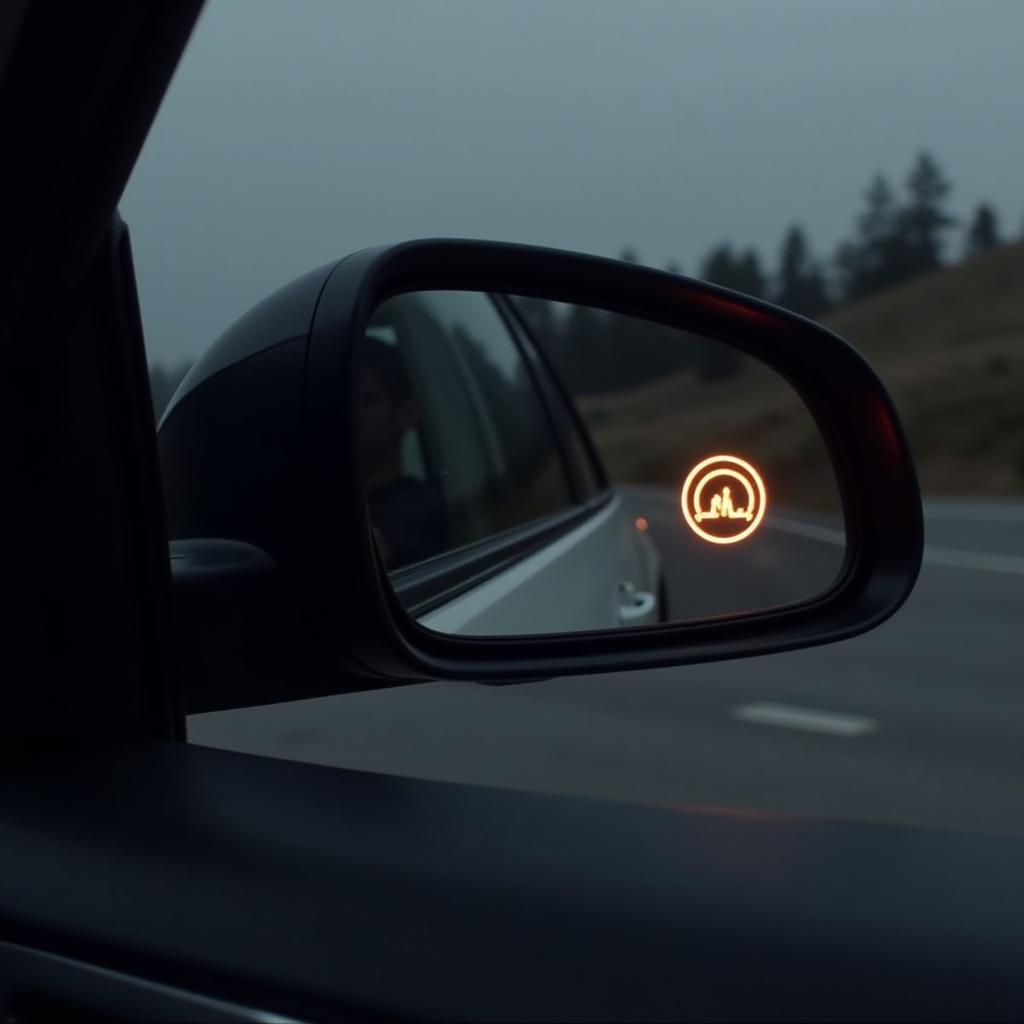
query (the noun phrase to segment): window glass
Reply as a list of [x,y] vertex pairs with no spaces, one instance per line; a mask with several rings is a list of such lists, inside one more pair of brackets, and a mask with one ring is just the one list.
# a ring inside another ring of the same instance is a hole
[[395,297],[382,305],[373,316],[362,351],[362,426],[368,505],[386,565],[392,570],[479,541],[566,507],[571,500],[560,454],[547,415],[521,353],[488,295],[470,292],[426,292]]
[[[206,5],[121,201],[132,242],[157,413],[190,363],[255,300],[320,262],[392,240],[450,235],[512,240],[622,258],[746,292],[819,320],[864,352],[891,391],[913,449],[923,493],[928,548],[916,592],[886,626],[842,644],[686,668],[630,672],[517,687],[412,686],[193,716],[189,738],[209,745],[375,772],[612,799],[1024,835],[1024,654],[1018,639],[1024,559],[1024,131],[1020,131],[1024,2],[871,2],[552,2],[402,4],[350,4],[220,0]],[[403,432],[400,473],[431,488],[462,482],[461,516],[425,532],[419,553],[485,531],[482,447],[473,428],[447,430],[442,396],[427,396],[426,383],[464,393],[440,343],[436,379],[423,374],[425,356],[408,359],[425,421]],[[618,496],[626,459],[641,460],[614,437],[621,414],[649,406],[644,437],[670,447],[677,424],[714,417],[708,404],[672,410],[670,393],[625,376],[608,392],[600,360],[559,361],[555,348],[544,348],[580,409]],[[792,577],[835,550],[833,528],[811,509],[773,531],[799,558],[765,559],[764,572]],[[721,401],[718,424],[757,424],[759,445],[796,436],[778,408]],[[696,572],[669,609],[680,615],[687,595],[732,588],[730,573]],[[743,378],[708,360],[700,394],[738,395]],[[531,335],[544,347],[549,329],[572,312],[533,301]],[[681,519],[640,512],[625,524],[649,540]],[[790,467],[800,477],[809,448]]]
[[557,345],[558,330],[554,312],[555,304],[542,299],[524,296],[505,296],[506,300],[518,315],[517,328],[523,331],[533,349],[543,352],[547,358],[546,362],[539,359],[535,364],[542,381],[543,392],[559,423],[559,430],[565,441],[565,455],[571,465],[580,500],[587,501],[603,490],[595,462],[567,405],[571,400],[552,378],[551,370],[555,370],[551,353]]
[[576,426],[571,420],[567,420],[568,424],[569,453],[575,467],[582,491],[581,497],[586,500],[596,496],[602,489],[593,460]]

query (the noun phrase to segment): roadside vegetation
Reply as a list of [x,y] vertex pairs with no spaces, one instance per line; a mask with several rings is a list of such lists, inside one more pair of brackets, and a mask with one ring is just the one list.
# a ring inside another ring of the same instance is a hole
[[[967,222],[958,222],[946,207],[953,186],[936,160],[924,151],[916,156],[898,189],[883,175],[875,175],[864,190],[848,236],[827,259],[817,255],[805,227],[795,221],[785,232],[771,266],[754,247],[725,241],[711,248],[696,269],[696,277],[781,305],[826,324],[867,355],[890,389],[908,433],[924,491],[931,494],[1024,495],[1024,240],[1007,238],[992,203],[977,201]],[[776,470],[797,492],[820,470],[823,454],[804,411],[784,387],[753,386],[747,361],[719,345],[675,343],[680,335],[576,307],[558,308],[537,300],[520,299],[521,308],[577,400],[614,479],[673,485],[690,452],[682,439],[714,433],[748,450],[751,442],[786,463]],[[190,363],[168,367],[153,363],[150,370],[154,409],[158,419]],[[618,255],[626,261],[642,262],[637,250],[627,247]],[[678,263],[665,268],[681,274]]]
[[[1024,241],[1006,239],[992,204],[978,201],[967,223],[960,223],[946,210],[951,184],[935,159],[923,152],[914,161],[899,192],[880,174],[866,188],[850,234],[827,261],[816,257],[804,228],[795,223],[784,233],[772,271],[754,248],[722,243],[708,251],[695,276],[783,306],[817,320],[839,333],[867,356],[892,392],[914,451],[923,490],[928,494],[1024,495]],[[635,328],[625,340],[622,320],[579,309],[558,310],[532,299],[520,303],[575,396],[615,479],[674,485],[687,456],[685,438],[712,434],[749,450],[751,443],[786,460],[774,468],[799,491],[821,468],[821,451],[810,434],[805,413],[785,388],[752,387],[748,362],[718,346],[670,343],[677,333]],[[620,258],[640,262],[637,252],[626,248]]]

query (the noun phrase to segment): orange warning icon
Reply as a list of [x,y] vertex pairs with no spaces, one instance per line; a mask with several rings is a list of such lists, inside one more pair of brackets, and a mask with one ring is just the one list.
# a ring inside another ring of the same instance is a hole
[[761,524],[766,509],[767,497],[762,477],[749,462],[732,455],[715,455],[701,461],[688,474],[681,492],[681,507],[684,518],[695,534],[709,543],[724,545],[736,543],[750,537]]

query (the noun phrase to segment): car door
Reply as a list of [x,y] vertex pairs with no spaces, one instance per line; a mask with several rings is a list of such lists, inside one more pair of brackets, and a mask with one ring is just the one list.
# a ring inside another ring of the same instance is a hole
[[[401,480],[390,480],[370,493],[370,508],[396,593],[423,624],[447,632],[471,634],[572,631],[657,620],[657,604],[650,581],[651,568],[618,495],[595,482],[600,479],[573,430],[578,431],[539,358],[528,356],[528,344],[503,302],[483,293],[434,291],[395,297],[379,309],[364,345],[363,371],[372,387],[388,376],[411,395],[416,409],[403,438]],[[370,411],[364,411],[364,435],[371,434]],[[405,500],[400,513],[394,510],[397,495]]]

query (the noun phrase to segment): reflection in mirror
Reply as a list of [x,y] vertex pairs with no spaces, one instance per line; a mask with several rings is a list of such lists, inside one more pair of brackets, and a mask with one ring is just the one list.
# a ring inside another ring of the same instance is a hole
[[429,291],[395,296],[376,309],[359,352],[360,439],[368,513],[382,568],[403,608],[426,627],[445,633],[506,636],[631,627],[761,611],[815,598],[835,581],[845,555],[845,531],[835,475],[820,433],[802,400],[785,380],[761,363],[719,341],[596,309],[472,292]]

